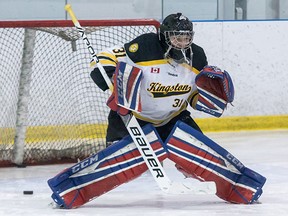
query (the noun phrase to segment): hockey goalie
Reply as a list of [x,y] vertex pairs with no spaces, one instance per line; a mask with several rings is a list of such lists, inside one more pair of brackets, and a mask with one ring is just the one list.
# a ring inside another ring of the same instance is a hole
[[[147,33],[140,36],[122,46],[112,47],[98,54],[99,60],[109,77],[113,80],[114,90],[106,103],[111,109],[108,118],[107,139],[107,148],[74,165],[47,181],[53,193],[52,198],[62,208],[77,208],[117,187],[138,177],[148,170],[148,166],[154,165],[155,161],[171,160],[175,163],[176,169],[187,177],[209,182],[214,182],[216,186],[216,195],[227,202],[241,204],[251,204],[257,201],[261,195],[263,186],[266,180],[263,176],[247,167],[229,152],[204,135],[187,110],[188,106],[216,117],[220,117],[228,104],[234,101],[234,88],[232,80],[228,72],[217,67],[208,65],[204,50],[193,42],[194,31],[192,22],[180,13],[176,13],[166,17],[160,27],[159,33]],[[149,157],[148,153],[143,156],[129,134],[121,116],[131,116],[135,116],[156,156],[147,162],[143,157]],[[104,91],[109,88],[97,66],[91,73],[92,80]],[[161,169],[155,165],[156,171]]]

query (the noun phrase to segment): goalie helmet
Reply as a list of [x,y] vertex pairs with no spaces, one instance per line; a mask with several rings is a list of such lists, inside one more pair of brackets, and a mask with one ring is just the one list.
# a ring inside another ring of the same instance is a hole
[[180,64],[185,62],[192,65],[192,50],[191,45],[193,41],[194,32],[193,29],[193,23],[185,16],[180,13],[175,14],[170,14],[165,18],[160,26],[159,36],[162,43],[166,49],[165,58],[169,57],[173,59]]

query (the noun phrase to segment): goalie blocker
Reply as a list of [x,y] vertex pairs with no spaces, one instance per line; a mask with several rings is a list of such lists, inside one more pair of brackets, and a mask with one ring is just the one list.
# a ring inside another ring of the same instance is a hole
[[118,62],[115,71],[113,78],[114,82],[114,90],[108,100],[107,105],[114,111],[123,116],[127,115],[129,112],[134,111],[138,113],[142,110],[141,104],[140,93],[140,88],[142,76],[142,70],[136,67],[129,65],[124,62]]
[[[178,121],[164,145],[154,127],[150,125],[144,126],[144,131],[159,160],[162,161],[167,157],[176,163],[176,168],[187,177],[192,177],[202,181],[211,181],[215,182],[216,188],[216,195],[222,199],[232,203],[237,203],[250,204],[256,201],[262,193],[262,188],[266,180],[263,176],[246,167],[236,158],[230,153],[198,131],[180,121]],[[48,183],[53,192],[52,197],[55,202],[64,208],[76,208],[96,198],[117,187],[138,177],[147,170],[147,166],[144,161],[139,151],[128,135],[118,142],[65,170],[49,180]]]

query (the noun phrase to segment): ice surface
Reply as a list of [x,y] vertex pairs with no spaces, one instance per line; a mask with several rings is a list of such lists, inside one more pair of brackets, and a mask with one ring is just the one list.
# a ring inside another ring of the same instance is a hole
[[[239,215],[244,216],[260,215],[263,216],[284,216],[288,214],[288,130],[280,131],[268,131],[224,133],[208,133],[207,135],[229,151],[248,167],[253,169],[268,178],[264,188],[264,192],[260,199],[261,204],[245,205],[228,204],[211,194],[198,193],[186,195],[172,195],[163,193],[157,186],[149,172],[147,172],[137,179],[121,186],[77,209],[68,210],[60,209],[56,209],[49,205],[52,201],[50,197],[51,192],[46,182],[50,178],[73,164],[37,166],[31,166],[24,168],[18,168],[14,167],[6,168],[0,168],[0,216],[14,216],[18,215],[31,216],[64,216],[100,215],[125,216],[163,216],[229,216]],[[175,170],[174,164],[166,160],[164,163],[164,167],[171,179],[178,182],[188,182],[191,184],[195,183],[196,188],[199,183],[191,179],[184,179],[182,175]],[[23,190],[34,190],[34,195],[23,195]]]

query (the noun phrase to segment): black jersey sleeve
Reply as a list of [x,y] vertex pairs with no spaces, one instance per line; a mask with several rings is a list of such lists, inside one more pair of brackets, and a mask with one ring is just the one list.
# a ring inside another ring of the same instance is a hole
[[[125,51],[123,47],[115,47],[117,46],[110,48],[98,54],[98,58],[105,71],[110,79],[111,79],[114,73],[116,66],[119,57],[125,57]],[[104,91],[108,89],[109,88],[107,84],[98,67],[96,67],[91,71],[90,75],[92,79],[98,87]]]
[[[109,88],[106,82],[98,68],[95,68],[91,71],[90,76],[95,83],[101,90],[105,91]],[[107,74],[109,78],[111,78],[115,70],[115,67],[104,67],[105,71]]]
[[207,58],[205,52],[203,48],[193,43],[192,45],[193,59],[192,63],[194,68],[195,68],[199,71],[201,71],[204,67],[205,66],[208,64]]

